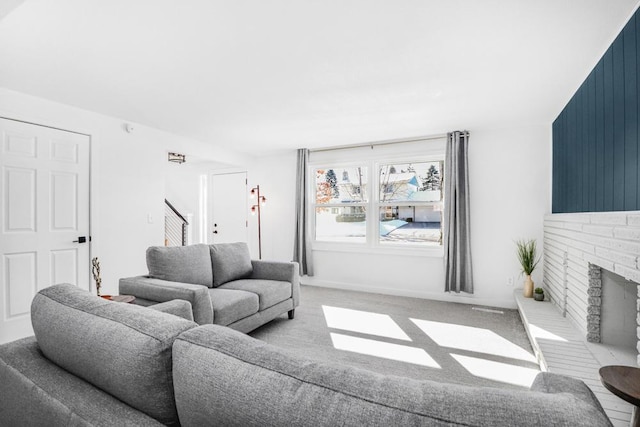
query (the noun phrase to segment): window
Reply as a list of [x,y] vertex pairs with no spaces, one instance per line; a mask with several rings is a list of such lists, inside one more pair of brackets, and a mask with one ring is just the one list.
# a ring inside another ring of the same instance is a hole
[[365,243],[367,234],[367,220],[366,216],[367,200],[366,195],[367,175],[367,168],[361,166],[342,168],[320,168],[315,170],[315,239],[319,241]]
[[442,179],[443,161],[429,161],[413,163],[387,163],[379,165],[379,186],[380,190],[378,195],[379,229],[378,241],[382,244],[393,244],[401,243],[432,246],[441,244],[442,236],[441,229]]
[[[442,156],[437,156],[432,159],[413,162],[369,161],[343,167],[335,165],[314,168],[315,203],[313,203],[315,231],[315,240],[322,242],[348,242],[362,244],[367,243],[374,246],[440,246],[442,241],[441,216],[443,195],[442,186],[443,164]],[[373,179],[367,174],[372,170]]]

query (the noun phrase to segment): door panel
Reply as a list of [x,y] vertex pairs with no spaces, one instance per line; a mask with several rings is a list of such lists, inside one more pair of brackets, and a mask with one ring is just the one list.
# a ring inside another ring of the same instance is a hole
[[10,319],[29,314],[31,301],[36,289],[36,273],[37,255],[34,251],[29,253],[21,253],[5,254],[4,261],[6,274],[7,292],[7,317]]
[[23,157],[36,158],[36,145],[37,137],[18,133],[12,130],[8,130],[5,132],[4,145],[4,154]]
[[52,221],[51,230],[63,230],[78,231],[76,213],[78,209],[77,178],[77,174],[56,172],[51,174],[51,205]]
[[36,169],[15,168],[7,167],[5,170],[5,197],[3,201],[6,213],[5,216],[5,232],[36,232],[36,216],[35,212],[36,198]]
[[54,284],[63,283],[71,283],[73,284],[78,283],[78,279],[77,275],[78,271],[78,251],[75,247],[71,249],[55,250],[51,251],[50,270],[50,283]]
[[210,243],[216,243],[247,242],[247,181],[246,172],[235,173],[215,175],[211,175],[211,198]]
[[91,288],[89,243],[82,244],[77,242],[79,236],[85,236],[89,241],[89,163],[90,141],[88,136],[0,118],[1,155],[0,160],[0,200],[3,206],[0,211],[2,227],[0,231],[0,314],[0,343],[9,341],[32,334],[30,319],[30,303],[37,291],[56,283],[70,283],[87,290]]
[[78,144],[73,142],[62,140],[53,140],[51,143],[51,156],[52,160],[56,161],[74,163],[78,163]]

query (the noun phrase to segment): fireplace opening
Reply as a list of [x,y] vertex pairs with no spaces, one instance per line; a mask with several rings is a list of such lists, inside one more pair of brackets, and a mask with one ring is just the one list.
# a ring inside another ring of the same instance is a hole
[[601,316],[600,333],[601,343],[623,348],[635,352],[638,342],[638,325],[637,321],[638,315],[638,296],[637,283],[627,280],[621,276],[602,268],[601,273],[602,285]]

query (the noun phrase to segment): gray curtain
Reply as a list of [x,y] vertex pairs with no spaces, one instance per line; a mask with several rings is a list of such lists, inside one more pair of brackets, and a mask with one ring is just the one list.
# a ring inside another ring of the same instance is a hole
[[297,175],[295,213],[295,236],[293,260],[299,263],[301,275],[313,276],[313,265],[311,247],[311,241],[309,233],[308,218],[307,169],[309,149],[298,149],[297,156]]
[[470,235],[469,194],[468,161],[467,153],[468,149],[469,133],[456,131],[448,134],[447,139],[444,172],[444,185],[445,189],[444,206],[444,234],[443,238],[445,273],[445,291],[473,293],[472,265],[471,258]]

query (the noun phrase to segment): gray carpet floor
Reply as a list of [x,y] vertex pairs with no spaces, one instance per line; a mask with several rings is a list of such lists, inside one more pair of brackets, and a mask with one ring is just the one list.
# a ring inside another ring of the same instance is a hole
[[301,286],[301,305],[296,309],[295,319],[290,320],[284,315],[250,333],[253,337],[288,350],[297,355],[327,363],[345,364],[385,374],[442,382],[516,389],[526,388],[539,369],[533,356],[533,352],[517,310],[481,307],[472,305],[340,290],[310,286]]

